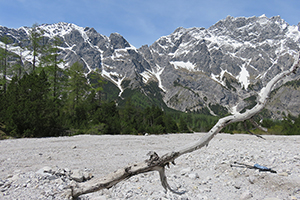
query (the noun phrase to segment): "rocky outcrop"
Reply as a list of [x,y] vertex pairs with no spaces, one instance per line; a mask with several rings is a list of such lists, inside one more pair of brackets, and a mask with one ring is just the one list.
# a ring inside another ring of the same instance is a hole
[[[100,34],[92,28],[82,28],[73,24],[61,23],[38,26],[43,30],[46,41],[51,40],[55,35],[62,39],[61,52],[61,58],[67,62],[60,67],[65,68],[77,61],[83,62],[87,73],[98,68],[104,77],[118,87],[121,96],[124,89],[137,89],[145,93],[146,87],[150,82],[157,82],[157,90],[160,90],[164,103],[169,107],[183,111],[191,111],[200,110],[211,105],[219,105],[230,111],[239,101],[242,106],[243,99],[247,98],[263,87],[270,79],[283,70],[289,68],[293,62],[293,54],[300,50],[299,41],[300,37],[299,26],[291,26],[278,16],[270,18],[263,16],[246,18],[242,17],[235,18],[229,16],[208,28],[178,28],[171,34],[160,38],[149,46],[145,45],[137,49],[118,33],[113,33],[108,37]],[[285,98],[293,93],[297,93],[300,88],[291,88],[279,98],[283,99],[277,102],[268,107],[272,112],[283,111],[296,115],[300,113],[294,100]],[[17,29],[11,29],[4,27],[0,27],[0,36],[6,34],[16,43],[22,44],[22,48],[26,49],[30,28],[24,27]],[[31,57],[28,53],[25,59],[30,62]],[[298,79],[300,75],[299,71],[293,78]],[[291,79],[285,79],[278,87]],[[243,109],[241,105],[236,108]]]

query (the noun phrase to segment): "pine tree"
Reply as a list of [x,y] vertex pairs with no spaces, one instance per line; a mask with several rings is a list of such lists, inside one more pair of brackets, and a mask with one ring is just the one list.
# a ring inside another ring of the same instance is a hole
[[93,123],[94,125],[98,125],[103,124],[104,126],[102,133],[107,134],[119,134],[120,132],[120,119],[118,110],[115,102],[113,101],[106,103],[102,103],[101,105],[96,111],[93,116]]
[[59,59],[59,46],[62,42],[59,37],[54,37],[53,41],[49,45],[47,49],[43,52],[44,54],[41,61],[42,64],[48,74],[49,80],[51,82],[52,94],[53,100],[56,101],[60,95],[60,83],[61,83],[63,79],[61,75],[63,74],[63,70],[59,68],[59,65],[63,63],[63,59]]
[[11,42],[11,40],[5,34],[5,36],[1,38],[1,42],[5,43],[4,44],[4,49],[0,48],[0,62],[2,70],[2,74],[3,74],[1,83],[3,86],[3,90],[5,94],[7,87],[7,77],[8,63],[8,59],[10,54],[8,50],[8,44],[12,43]]
[[84,74],[83,69],[83,65],[78,62],[75,62],[70,68],[67,72],[69,77],[67,91],[68,89],[69,94],[68,95],[68,101],[66,105],[68,114],[71,120],[71,122],[70,122],[74,127],[79,128],[86,123],[88,115],[87,111],[85,110],[85,106],[84,101],[86,100],[91,89],[90,84],[89,86],[88,81]]
[[188,128],[187,124],[183,117],[181,115],[179,122],[179,131],[183,133],[189,133],[190,132]]
[[11,67],[11,74],[18,77],[18,79],[21,79],[22,75],[22,71],[24,70],[25,72],[24,66],[25,68],[23,61],[23,57],[22,53],[25,51],[22,47],[22,44],[20,43],[15,43],[14,46],[16,46],[20,47],[19,52],[19,54],[15,55],[14,55],[16,59],[16,62]]
[[167,133],[175,133],[179,131],[178,127],[176,123],[169,114],[165,114],[164,117],[164,121],[166,132]]
[[96,99],[98,100],[98,106],[102,105],[101,104],[102,98],[101,98],[102,96],[103,86],[105,83],[102,76],[101,77],[101,73],[97,70],[95,71],[90,74],[90,83],[96,95]]
[[34,71],[36,67],[37,59],[39,55],[39,53],[42,53],[43,45],[42,46],[41,41],[43,37],[43,32],[38,26],[38,24],[34,24],[31,29],[30,32],[30,37],[29,35],[30,41],[30,47],[29,47],[31,50],[33,55],[32,66],[32,70]]
[[43,69],[39,75],[34,72],[28,75],[24,75],[19,81],[17,77],[14,77],[9,85],[7,92],[5,95],[5,101],[4,103],[7,108],[5,112],[0,114],[4,114],[4,121],[7,129],[11,136],[18,137],[37,137],[52,136],[57,135],[57,131],[60,127],[56,124],[55,117],[53,114],[53,103],[49,99],[50,84],[49,83],[46,74]]

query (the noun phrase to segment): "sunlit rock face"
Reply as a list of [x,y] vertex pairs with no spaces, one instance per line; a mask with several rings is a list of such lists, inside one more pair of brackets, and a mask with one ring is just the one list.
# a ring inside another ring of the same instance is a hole
[[[229,112],[239,111],[249,104],[249,98],[262,88],[274,76],[292,65],[295,53],[299,51],[300,37],[299,26],[291,26],[278,16],[270,18],[263,16],[246,18],[242,17],[235,18],[229,16],[208,28],[178,28],[171,34],[160,38],[151,45],[146,45],[139,48],[134,47],[123,37],[117,33],[112,33],[109,37],[102,35],[92,28],[83,28],[69,23],[45,24],[38,27],[42,30],[47,43],[56,36],[61,39],[60,52],[61,58],[66,61],[59,67],[66,68],[79,60],[84,66],[87,74],[96,69],[109,81],[116,85],[120,92],[118,96],[122,97],[122,93],[126,88],[139,90],[146,95],[150,92],[145,89],[149,83],[155,83],[163,101],[168,107],[183,111],[200,111],[205,109],[211,114],[219,115],[221,110]],[[299,87],[285,86],[272,95],[268,108],[274,117],[280,118],[283,113],[296,115],[300,114],[299,104],[296,97],[299,96]],[[0,36],[7,35],[22,48],[10,46],[11,51],[17,52],[23,49],[24,60],[30,61],[32,56],[27,48],[30,28],[24,27],[17,29],[11,29],[0,26]],[[293,78],[299,79],[300,73],[294,75],[285,79],[275,87],[279,87]],[[4,43],[0,43],[2,48]]]

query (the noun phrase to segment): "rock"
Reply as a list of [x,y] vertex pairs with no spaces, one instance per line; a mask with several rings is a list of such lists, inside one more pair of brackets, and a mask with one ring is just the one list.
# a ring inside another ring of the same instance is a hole
[[192,173],[188,175],[190,177],[188,178],[195,179],[199,178],[199,177],[198,173]]
[[64,168],[64,170],[66,173],[70,173],[72,171],[68,168]]
[[300,157],[298,156],[294,156],[294,158],[297,162],[298,161],[300,160]]
[[92,178],[93,178],[93,177],[92,173],[87,172],[83,172],[84,181],[89,180]]
[[84,181],[84,177],[83,173],[79,170],[73,170],[70,176],[74,181],[79,182],[83,182]]
[[281,172],[283,173],[278,173],[279,176],[286,176],[290,175],[286,172]]
[[185,175],[192,171],[190,167],[187,168],[183,169],[180,171],[181,176],[182,175]]
[[52,168],[48,166],[45,166],[43,169],[45,173],[51,173],[52,172]]
[[204,195],[200,194],[198,194],[197,197],[198,200],[208,200],[208,197]]
[[49,181],[57,179],[59,177],[55,175],[51,175],[49,177],[48,175],[48,179],[51,180]]
[[0,187],[4,185],[5,182],[2,180],[0,180]]
[[99,197],[94,197],[90,199],[92,200],[106,200],[108,199],[104,196],[97,196]]
[[239,181],[235,181],[237,182],[234,182],[233,186],[237,189],[240,189],[242,184],[243,183]]
[[240,199],[241,200],[245,200],[249,199],[253,197],[252,193],[248,190],[247,190],[241,194]]
[[256,177],[252,175],[251,174],[248,178],[248,180],[251,184],[255,184],[254,183],[256,179]]
[[280,199],[273,197],[268,197],[266,198],[262,199],[264,200],[280,200]]
[[52,168],[47,166],[44,167],[40,169],[35,173],[39,174],[43,174],[48,173],[48,174],[52,173]]
[[[50,180],[51,179],[52,180],[56,179],[56,176],[51,173],[47,172],[46,173],[44,169],[45,168],[45,167],[43,168],[42,168],[35,173],[38,174],[45,178],[48,178]],[[49,171],[49,168],[48,169],[46,166],[46,171]]]
[[14,175],[10,178],[9,179],[10,182],[14,182],[18,180],[19,179],[19,175],[17,174]]
[[89,180],[94,177],[93,176],[92,174],[88,172],[84,172],[80,170],[77,169],[70,172],[70,178],[75,181],[78,182],[82,182],[84,181]]

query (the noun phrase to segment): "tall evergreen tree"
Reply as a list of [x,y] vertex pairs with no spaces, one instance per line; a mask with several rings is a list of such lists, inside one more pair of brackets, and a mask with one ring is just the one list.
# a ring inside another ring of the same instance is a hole
[[175,133],[179,131],[178,127],[176,123],[169,114],[165,114],[164,117],[164,121],[166,132],[167,133]]
[[189,133],[190,131],[188,128],[187,124],[183,117],[181,116],[179,120],[179,131],[183,133]]
[[12,43],[11,42],[11,40],[5,34],[5,36],[1,38],[1,42],[5,43],[4,44],[4,49],[0,48],[0,62],[2,70],[2,74],[3,74],[1,83],[2,82],[4,94],[6,92],[7,84],[7,77],[8,63],[8,59],[10,54],[8,50],[8,44]]
[[118,110],[115,102],[113,101],[106,103],[102,103],[101,105],[96,111],[93,116],[93,124],[96,125],[103,124],[104,126],[102,132],[102,133],[107,134],[119,134],[120,132],[120,119]]
[[68,84],[69,98],[71,100],[71,104],[73,109],[86,98],[87,94],[90,89],[90,87],[83,71],[83,65],[78,62],[76,62],[69,68],[68,72],[69,78]]
[[142,124],[142,114],[139,109],[136,108],[133,104],[130,98],[126,101],[125,107],[122,109],[121,116],[121,132],[127,134],[137,134],[139,130],[139,128]]
[[18,79],[20,79],[22,75],[22,72],[25,71],[24,67],[25,67],[23,62],[23,58],[24,59],[22,54],[25,50],[22,48],[22,44],[20,43],[15,43],[14,46],[16,46],[20,47],[19,49],[19,53],[15,55],[16,59],[16,61],[12,67],[11,65],[11,74],[13,74],[13,75],[18,77]]
[[64,62],[63,61],[62,59],[59,59],[59,46],[62,42],[59,37],[54,37],[54,38],[50,43],[48,47],[44,52],[44,56],[42,58],[42,62],[46,71],[48,74],[49,80],[51,84],[52,92],[52,96],[54,100],[55,102],[60,94],[60,83],[62,80],[61,75],[63,74],[63,70],[59,68],[59,65]]
[[103,78],[98,70],[95,71],[90,74],[90,83],[96,95],[96,99],[98,100],[98,106],[100,106],[101,105],[102,97],[103,86],[105,83],[103,79]]
[[8,88],[7,92],[5,96],[5,102],[6,109],[5,113],[2,112],[4,115],[4,119],[7,131],[13,136],[18,137],[37,137],[52,136],[56,135],[58,126],[55,122],[55,117],[52,112],[53,104],[48,98],[50,89],[49,88],[50,85],[43,69],[39,75],[34,72],[28,75],[24,75],[19,81],[17,77],[13,78]]
[[73,126],[77,128],[78,128],[86,122],[87,118],[87,113],[85,109],[86,104],[85,106],[84,102],[87,98],[91,88],[85,75],[83,71],[83,65],[78,62],[75,62],[70,68],[68,71],[68,75],[69,77],[67,91],[68,89],[69,95],[68,93],[67,111],[71,119],[71,124],[75,125]]
[[41,41],[43,37],[43,32],[38,26],[38,24],[34,24],[31,29],[30,32],[30,37],[29,35],[30,41],[30,48],[32,52],[33,56],[32,65],[32,70],[34,71],[36,67],[37,59],[40,53],[42,52],[43,46],[41,43]]

